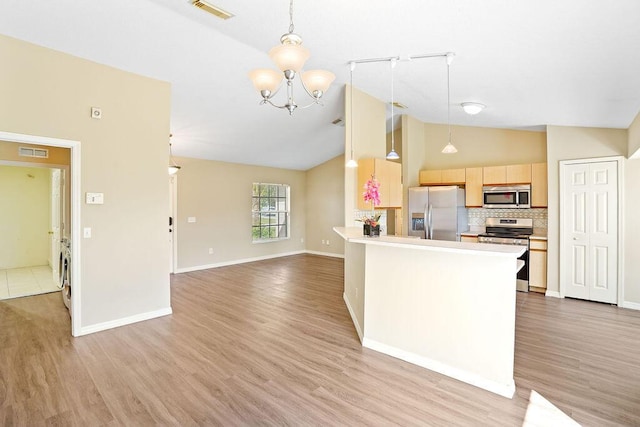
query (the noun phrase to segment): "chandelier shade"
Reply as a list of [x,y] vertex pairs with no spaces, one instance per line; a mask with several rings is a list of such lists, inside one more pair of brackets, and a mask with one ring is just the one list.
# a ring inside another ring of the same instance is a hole
[[253,83],[255,89],[262,93],[267,90],[268,94],[267,97],[269,97],[275,93],[279,87],[283,79],[283,75],[276,70],[268,69],[257,69],[250,72],[249,76]]
[[293,45],[289,44],[287,45],[279,45],[272,48],[269,52],[269,56],[276,66],[279,69],[283,72],[291,70],[297,73],[302,69],[305,63],[310,58],[310,51],[301,45]]
[[335,78],[334,74],[328,71],[322,70],[311,70],[303,73],[301,77],[303,84],[309,93],[315,98],[321,97],[323,93],[327,91],[329,87]]

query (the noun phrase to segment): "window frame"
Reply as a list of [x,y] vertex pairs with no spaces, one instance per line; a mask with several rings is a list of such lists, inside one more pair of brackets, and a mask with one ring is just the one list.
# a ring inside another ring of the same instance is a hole
[[[289,184],[277,183],[253,182],[252,188],[251,205],[251,231],[252,243],[267,243],[291,239],[291,217],[290,213],[291,197],[291,188]],[[256,225],[256,214],[259,218],[258,223],[260,224]],[[275,229],[277,236],[270,235]],[[265,196],[263,187],[267,187]],[[264,236],[266,229],[269,236]],[[282,237],[283,232],[287,234]],[[267,225],[263,222],[267,220]],[[255,230],[259,230],[257,234]]]

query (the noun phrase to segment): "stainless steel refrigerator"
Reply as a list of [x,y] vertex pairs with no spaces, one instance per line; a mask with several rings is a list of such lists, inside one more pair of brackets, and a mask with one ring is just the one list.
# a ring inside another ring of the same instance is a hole
[[460,241],[460,234],[468,229],[468,214],[465,205],[465,190],[456,186],[433,186],[431,187],[415,187],[409,188],[409,220],[408,224],[409,236],[415,236],[425,239]]

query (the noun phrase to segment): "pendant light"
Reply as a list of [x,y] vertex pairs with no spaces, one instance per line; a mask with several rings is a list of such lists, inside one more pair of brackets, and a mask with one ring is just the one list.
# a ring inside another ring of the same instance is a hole
[[353,130],[354,126],[353,113],[353,105],[354,101],[353,92],[353,72],[356,66],[356,62],[350,62],[350,159],[347,161],[346,166],[348,168],[357,168],[358,164],[354,158],[354,143]]
[[387,154],[386,159],[389,160],[396,160],[401,158],[395,150],[394,133],[394,76],[393,71],[396,65],[397,60],[393,57],[390,61],[391,73],[391,151]]
[[[170,149],[170,160],[168,168],[168,173],[169,175],[173,175],[177,173],[181,168],[181,167],[176,164],[172,156],[172,151],[171,146],[172,146],[171,142],[169,143]],[[172,135],[172,134],[168,135],[171,139]]]
[[450,66],[455,56],[456,55],[450,52],[446,54],[447,74],[447,110],[448,132],[448,141],[447,145],[443,148],[441,152],[445,154],[450,154],[457,153],[458,150],[456,148],[451,142],[451,132],[450,109]]

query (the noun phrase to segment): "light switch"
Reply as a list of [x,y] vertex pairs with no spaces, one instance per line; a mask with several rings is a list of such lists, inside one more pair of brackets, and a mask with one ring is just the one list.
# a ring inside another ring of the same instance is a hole
[[91,238],[92,229],[89,227],[85,227],[83,230],[83,237],[86,238]]
[[87,192],[86,195],[86,203],[89,204],[104,204],[104,194],[102,193],[91,193]]
[[196,221],[196,217],[188,217],[187,220],[188,223],[195,223]]

